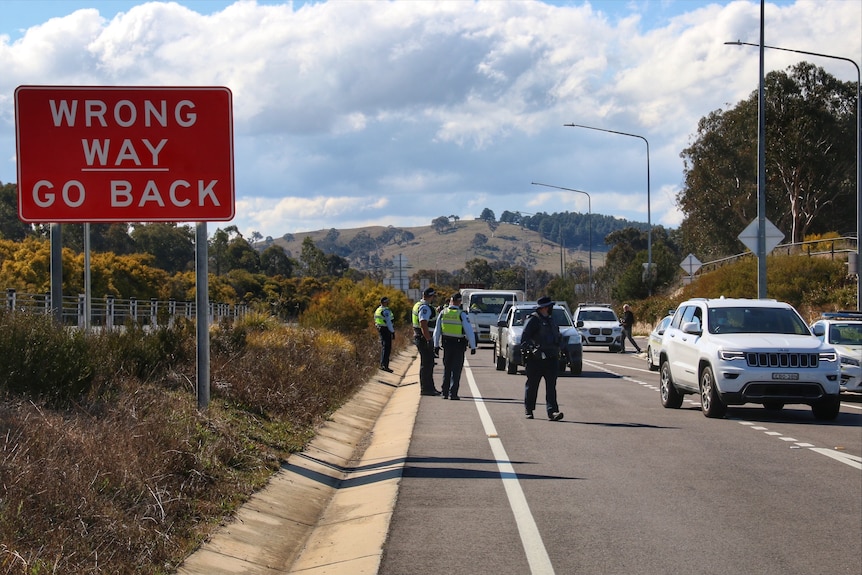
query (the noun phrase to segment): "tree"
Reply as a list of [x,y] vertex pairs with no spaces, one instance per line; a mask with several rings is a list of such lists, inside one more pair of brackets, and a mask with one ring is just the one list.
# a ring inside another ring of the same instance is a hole
[[293,261],[280,246],[275,245],[271,245],[262,252],[260,258],[260,264],[261,272],[270,277],[277,276],[281,276],[288,278],[291,276],[294,265]]
[[[851,229],[855,220],[853,205],[855,194],[855,83],[843,83],[811,64],[803,61],[784,72],[770,72],[765,79],[766,111],[766,217],[786,233],[791,241],[800,241],[806,234]],[[757,91],[728,111],[716,110],[700,120],[695,141],[680,154],[685,162],[684,187],[677,197],[678,206],[687,215],[681,226],[688,250],[707,257],[716,257],[743,250],[736,236],[757,216]]]
[[147,253],[155,256],[154,265],[162,269],[172,273],[194,268],[195,249],[194,244],[194,230],[189,226],[178,226],[174,223],[150,223],[148,224],[136,224],[131,233],[137,251],[141,253]]
[[465,271],[467,276],[466,281],[472,283],[482,283],[488,286],[492,286],[494,279],[494,273],[488,261],[482,258],[474,258],[465,263]]
[[480,233],[476,233],[472,241],[471,245],[472,249],[477,250],[484,248],[488,242],[488,237],[484,234]]
[[17,186],[14,184],[3,184],[0,181],[0,238],[18,241],[33,233],[30,225],[21,222],[17,215]]
[[488,222],[496,222],[496,218],[494,212],[488,208],[484,208],[478,219]]
[[451,229],[451,224],[449,219],[445,216],[441,216],[434,219],[431,223],[432,228],[439,234],[441,234]]

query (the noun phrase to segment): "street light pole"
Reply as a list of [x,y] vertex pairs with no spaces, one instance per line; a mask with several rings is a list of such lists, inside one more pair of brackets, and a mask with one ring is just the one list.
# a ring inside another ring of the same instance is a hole
[[[862,180],[862,98],[860,98],[860,86],[862,86],[862,72],[859,65],[853,60],[848,58],[820,53],[774,46],[764,45],[763,48],[796,53],[845,61],[853,64],[857,72],[856,148],[857,156],[856,166],[857,208],[857,228],[856,232],[857,240],[856,260],[857,282],[857,311],[862,310],[862,283],[860,279],[862,273],[862,250],[859,245],[862,240],[862,188],[860,184]],[[757,44],[738,41],[732,42],[725,42],[725,45],[750,46],[761,47]]]
[[563,187],[541,183],[535,182],[530,183],[534,185],[542,186],[579,193],[586,195],[588,200],[588,222],[589,244],[589,295],[591,298],[593,285],[592,276],[592,239],[591,216],[591,199],[590,194],[584,191],[580,190]]
[[652,238],[650,188],[650,171],[649,148],[649,142],[645,137],[635,134],[577,124],[564,124],[565,127],[572,127],[583,128],[637,138],[641,139],[646,145],[647,171],[647,209],[648,231],[648,251],[647,274],[647,281],[648,295],[652,296]]

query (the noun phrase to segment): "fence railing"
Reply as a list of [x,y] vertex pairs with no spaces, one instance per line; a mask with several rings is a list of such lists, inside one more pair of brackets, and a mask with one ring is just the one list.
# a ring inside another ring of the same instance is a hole
[[[803,255],[811,257],[827,257],[833,260],[838,259],[849,261],[849,254],[856,254],[856,249],[853,244],[858,244],[857,238],[850,236],[816,240],[794,243],[780,244],[773,249],[772,254],[791,255]],[[699,273],[711,271],[744,257],[755,257],[754,253],[749,251],[703,263]],[[848,274],[854,271],[848,269]]]
[[[86,300],[84,293],[77,296],[63,296],[60,315],[63,325],[76,326],[83,329],[86,325],[111,328],[132,323],[143,326],[170,326],[179,317],[193,319],[197,317],[196,302],[188,301],[145,299],[140,300],[135,298],[123,299],[110,296],[99,298],[91,298],[89,320],[87,323]],[[54,309],[50,293],[44,294],[17,293],[15,289],[6,289],[6,309],[10,311],[25,311],[33,313],[54,314]],[[236,319],[247,314],[249,310],[247,304],[234,304],[209,302],[208,319],[210,323]]]

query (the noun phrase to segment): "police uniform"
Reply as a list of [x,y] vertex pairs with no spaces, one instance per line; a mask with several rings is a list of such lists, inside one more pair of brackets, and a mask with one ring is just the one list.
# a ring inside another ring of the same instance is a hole
[[525,386],[525,414],[528,419],[532,419],[537,399],[539,383],[544,377],[546,392],[546,407],[549,419],[555,422],[563,418],[557,403],[556,384],[562,336],[552,316],[553,302],[547,297],[542,297],[537,301],[539,308],[547,308],[548,314],[544,315],[538,310],[529,316],[522,333],[522,350],[532,348],[535,352],[528,354],[524,354],[527,379]]
[[474,355],[476,348],[476,339],[467,314],[460,308],[461,294],[457,294],[450,299],[450,304],[439,316],[435,327],[433,339],[435,348],[442,346],[444,353],[443,363],[444,369],[442,388],[442,395],[444,399],[459,400],[460,398],[458,394],[465,353],[468,345]]
[[380,369],[389,372],[393,372],[389,367],[392,343],[395,331],[392,321],[392,312],[388,307],[389,299],[385,297],[381,299],[381,305],[375,310],[374,317],[375,326],[379,334],[381,345],[381,350]]
[[[423,298],[414,304],[412,311],[412,323],[414,331],[414,341],[420,356],[420,370],[419,374],[420,384],[420,394],[432,396],[442,394],[436,388],[433,381],[434,355],[434,349],[432,340],[436,317],[436,311],[430,302],[436,294],[434,288],[428,288],[423,293]],[[425,321],[425,329],[422,328]]]

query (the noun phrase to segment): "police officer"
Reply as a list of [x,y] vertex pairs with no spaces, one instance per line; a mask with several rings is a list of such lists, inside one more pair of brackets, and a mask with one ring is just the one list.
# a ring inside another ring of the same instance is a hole
[[476,340],[467,314],[461,309],[462,295],[457,292],[451,296],[448,307],[444,309],[438,318],[433,335],[435,350],[439,349],[442,343],[444,354],[443,360],[444,370],[442,389],[442,399],[460,400],[458,393],[465,354],[468,345],[471,350],[471,355],[476,353]]
[[552,317],[553,301],[546,295],[537,300],[537,310],[528,317],[523,330],[521,348],[524,359],[527,378],[525,389],[525,414],[527,419],[533,419],[540,381],[544,376],[546,391],[546,405],[548,417],[551,421],[558,421],[564,418],[557,405],[556,384],[561,343],[561,334]]
[[381,345],[381,352],[380,369],[387,372],[392,373],[393,370],[389,368],[389,364],[391,352],[392,342],[395,332],[392,321],[392,313],[388,306],[389,302],[389,297],[382,297],[380,301],[380,306],[374,311],[374,322],[379,334]]
[[436,317],[436,311],[432,304],[436,293],[433,288],[426,288],[423,293],[423,298],[415,303],[412,309],[412,322],[414,333],[414,341],[420,356],[420,394],[430,396],[442,395],[437,389],[433,383],[434,349],[432,338]]

